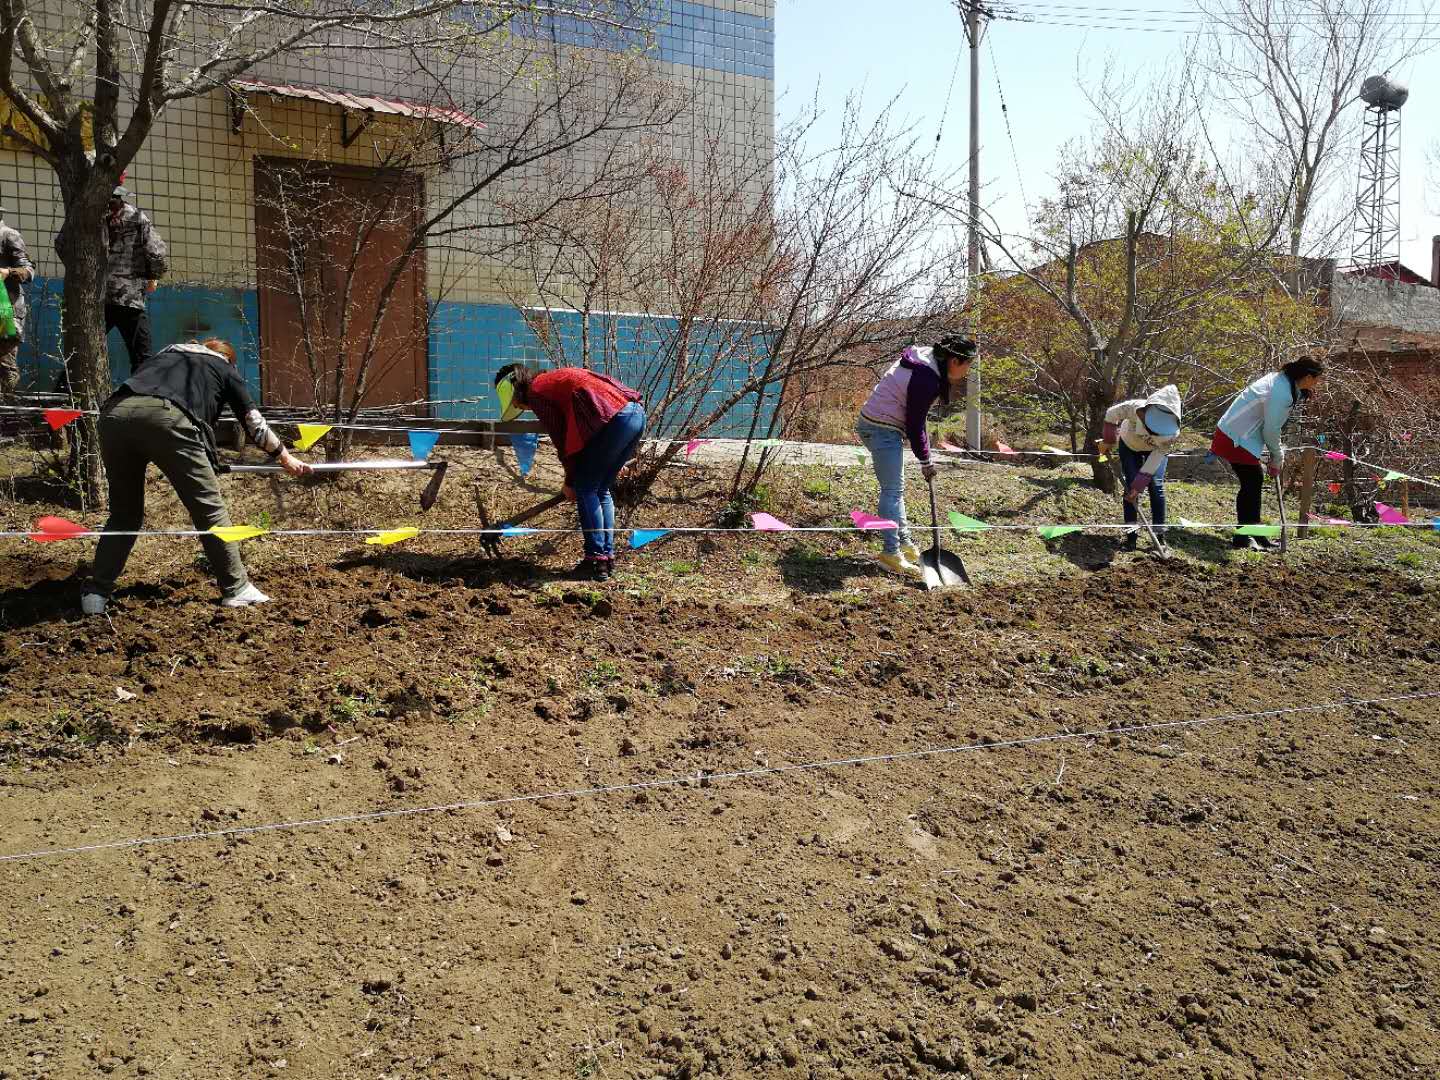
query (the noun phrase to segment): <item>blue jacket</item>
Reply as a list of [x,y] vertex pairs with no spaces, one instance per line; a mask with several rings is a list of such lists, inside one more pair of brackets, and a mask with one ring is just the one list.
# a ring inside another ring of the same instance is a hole
[[1232,402],[1217,426],[1235,445],[1260,458],[1264,449],[1269,448],[1272,463],[1278,467],[1284,461],[1284,450],[1281,440],[1281,432],[1298,397],[1288,376],[1281,372],[1272,372],[1249,385]]

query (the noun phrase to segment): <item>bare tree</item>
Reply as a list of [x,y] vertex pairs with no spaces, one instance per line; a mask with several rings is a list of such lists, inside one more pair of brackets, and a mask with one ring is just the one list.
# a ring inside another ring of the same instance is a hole
[[[326,55],[422,57],[430,49],[443,56],[483,43],[508,39],[510,19],[543,10],[552,16],[628,25],[630,5],[533,3],[511,0],[409,0],[379,6],[367,0],[273,0],[261,6],[225,0],[154,0],[136,5],[113,0],[0,0],[0,88],[24,119],[26,131],[13,124],[4,132],[52,166],[66,212],[60,257],[65,267],[63,353],[83,400],[92,408],[108,390],[102,298],[108,256],[102,219],[108,195],[167,109],[178,102],[217,91],[261,64],[301,55],[311,61]],[[93,453],[86,467],[85,486],[91,499],[99,496],[101,466]],[[492,170],[512,171],[524,164],[510,154],[491,163]],[[545,82],[543,67],[525,73],[539,85]],[[90,446],[95,444],[93,421],[87,421]]]
[[1286,234],[1291,263],[1286,280],[1294,292],[1300,287],[1300,255],[1336,255],[1353,220],[1348,207],[1325,204],[1331,182],[1352,159],[1359,114],[1357,104],[1360,83],[1369,75],[1389,72],[1424,49],[1433,5],[1389,0],[1199,0],[1199,6],[1212,21],[1209,56],[1211,96],[1225,103],[1253,141],[1256,160],[1272,160],[1291,186]]
[[[817,148],[808,117],[777,133],[775,155],[739,169],[728,158],[723,128],[711,128],[702,136],[710,150],[692,165],[656,155],[640,193],[542,220],[526,232],[526,261],[534,290],[552,311],[532,311],[531,319],[554,360],[608,369],[645,391],[655,430],[669,438],[641,468],[652,472],[680,452],[686,440],[727,422],[750,441],[780,434],[786,413],[781,402],[792,381],[850,365],[856,355],[897,349],[951,319],[956,306],[956,242],[949,225],[904,190],[948,183],[954,177],[937,174],[922,142],[896,121],[889,106],[869,120],[854,102],[847,105],[836,146]],[[772,456],[762,446],[756,459],[746,453],[732,481],[732,496],[752,486]],[[553,331],[550,312],[567,309],[583,326],[578,343]],[[618,348],[622,320],[624,333],[642,333],[640,348]]]
[[[1312,348],[1313,311],[1278,288],[1273,247],[1286,226],[1290,187],[1283,181],[1266,188],[1258,174],[1239,180],[1237,171],[1216,161],[1191,105],[1189,72],[1183,71],[1134,100],[1102,88],[1093,98],[1101,114],[1093,143],[1073,143],[1063,151],[1055,196],[1041,202],[1030,237],[1009,236],[988,219],[980,224],[988,244],[1009,262],[1007,277],[987,283],[974,302],[982,325],[1038,368],[1056,367],[1049,381],[1083,395],[1085,443],[1100,437],[1105,410],[1118,398],[1137,394],[1161,377],[1200,384],[1212,393],[1234,389],[1244,375],[1295,350]],[[1016,343],[1014,308],[1031,306],[1042,297],[1058,320],[1028,319],[1030,343]],[[931,199],[956,217],[964,217],[963,203],[952,195]],[[1094,481],[1107,492],[1114,485],[1111,470],[1095,462]],[[1078,378],[1064,369],[1078,364]]]

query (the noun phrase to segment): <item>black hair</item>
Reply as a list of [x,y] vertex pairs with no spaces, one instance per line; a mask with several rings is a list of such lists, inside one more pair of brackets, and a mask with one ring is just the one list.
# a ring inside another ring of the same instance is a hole
[[1321,361],[1311,358],[1303,358],[1286,363],[1281,371],[1287,377],[1292,389],[1292,401],[1303,402],[1310,398],[1312,391],[1307,389],[1300,389],[1299,384],[1300,380],[1309,376],[1324,376],[1324,367]]
[[1289,377],[1292,383],[1298,383],[1301,379],[1311,376],[1324,376],[1324,364],[1319,359],[1309,358],[1303,358],[1286,363],[1282,369],[1285,375]]
[[524,391],[528,386],[532,377],[532,372],[521,363],[512,363],[505,365],[498,369],[494,377],[494,385],[498,387],[499,383],[508,376],[513,376],[513,382],[517,390]]
[[947,354],[963,362],[973,360],[977,354],[978,346],[974,339],[961,334],[949,334],[939,339],[934,346],[935,352]]

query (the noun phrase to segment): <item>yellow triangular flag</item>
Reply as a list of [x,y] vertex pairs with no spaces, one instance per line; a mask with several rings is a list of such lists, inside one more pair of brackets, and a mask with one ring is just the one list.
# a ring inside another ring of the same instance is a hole
[[227,543],[239,542],[266,534],[269,530],[247,525],[238,526],[213,526],[209,531]]
[[364,542],[369,545],[390,545],[410,539],[419,535],[420,531],[417,527],[401,527],[379,532],[378,535],[367,538]]
[[294,444],[295,449],[303,452],[309,449],[332,429],[332,425],[322,424],[308,424],[302,423],[297,425],[299,434]]

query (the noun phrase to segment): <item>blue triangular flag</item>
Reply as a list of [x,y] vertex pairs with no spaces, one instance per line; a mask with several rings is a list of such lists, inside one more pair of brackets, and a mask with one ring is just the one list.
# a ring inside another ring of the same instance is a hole
[[527,476],[531,469],[538,446],[539,435],[532,432],[512,435],[512,445],[515,455],[519,471],[522,476]]
[[437,431],[410,431],[408,435],[410,448],[413,458],[417,460],[426,460],[438,441],[441,433]]
[[632,532],[630,543],[632,548],[639,548],[668,534],[672,530],[666,529],[659,529],[645,530],[637,529]]
[[501,538],[510,538],[536,534],[539,530],[526,527],[506,526],[502,526],[500,532]]

